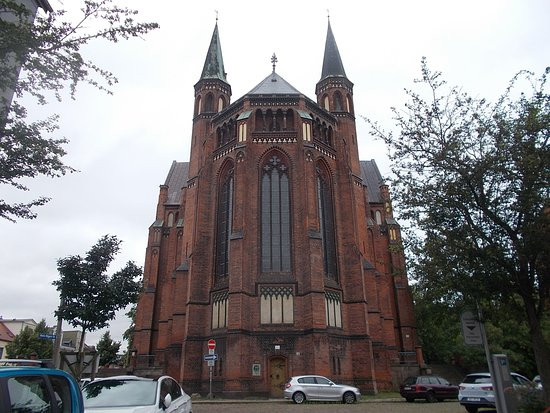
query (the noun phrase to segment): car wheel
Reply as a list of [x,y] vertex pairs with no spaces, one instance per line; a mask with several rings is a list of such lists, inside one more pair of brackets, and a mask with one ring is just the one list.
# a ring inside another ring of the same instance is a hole
[[436,402],[438,400],[432,392],[428,392],[426,396],[426,398],[427,402],[432,403]]
[[478,409],[478,407],[474,406],[465,406],[466,409],[468,413],[477,413]]
[[355,395],[351,392],[345,392],[343,396],[343,403],[350,404],[351,404],[355,403],[356,399]]
[[297,404],[301,404],[305,401],[305,397],[304,393],[300,392],[295,392],[292,397],[294,402]]
[[414,402],[415,399],[413,398],[406,398],[406,401],[410,403]]

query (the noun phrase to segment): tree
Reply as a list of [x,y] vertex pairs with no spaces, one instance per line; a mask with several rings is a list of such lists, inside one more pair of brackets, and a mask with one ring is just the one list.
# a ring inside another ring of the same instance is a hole
[[[29,11],[16,0],[0,0],[0,93],[12,90],[17,98],[27,95],[34,97],[39,104],[47,104],[47,92],[52,92],[56,99],[61,100],[63,90],[68,84],[70,97],[74,99],[78,83],[84,82],[108,93],[117,80],[112,73],[95,65],[92,61],[86,60],[79,50],[93,40],[102,39],[112,42],[141,36],[158,27],[157,23],[139,23],[134,18],[138,11],[112,5],[112,0],[82,0],[81,17],[72,22],[66,21],[64,10],[53,11],[46,16],[37,16],[34,25],[29,17]],[[34,122],[27,122],[27,109],[16,101],[10,105],[9,99],[0,96],[0,184],[12,186],[19,190],[28,191],[28,187],[20,180],[41,175],[58,177],[75,170],[63,163],[62,158],[66,153],[63,147],[69,140],[62,138],[52,138],[52,134],[57,128],[57,116]],[[50,199],[46,197],[40,197],[28,203],[14,203],[0,198],[0,217],[12,221],[16,218],[31,219],[37,217],[32,208],[45,204]]]
[[100,360],[100,365],[103,366],[113,363],[117,362],[118,358],[117,355],[120,349],[121,343],[112,340],[110,335],[110,331],[106,331],[102,336],[97,345],[96,348],[99,354]]
[[120,249],[120,240],[115,236],[105,235],[88,251],[85,257],[77,256],[71,256],[57,260],[57,267],[61,277],[53,282],[61,296],[61,304],[55,315],[67,321],[73,326],[82,330],[82,337],[79,349],[81,362],[86,332],[94,331],[108,326],[110,321],[115,318],[117,310],[124,308],[129,304],[136,302],[141,289],[142,269],[130,261],[120,270],[109,276],[106,272],[110,264]]
[[51,335],[53,331],[53,328],[46,325],[45,319],[42,319],[37,325],[34,330],[27,326],[18,334],[15,337],[13,341],[6,346],[6,352],[11,358],[22,357],[27,359],[30,358],[31,354],[36,354],[38,359],[49,359],[52,355],[52,341],[48,339],[42,339],[38,336],[43,333]]
[[439,72],[431,72],[423,58],[419,91],[406,90],[408,101],[402,110],[393,109],[398,134],[388,133],[369,120],[374,135],[384,140],[390,151],[395,199],[403,217],[416,232],[409,234],[417,237],[412,246],[412,274],[423,283],[440,291],[442,300],[461,300],[466,304],[497,302],[510,313],[521,314],[527,325],[535,360],[544,385],[546,403],[550,405],[550,347],[540,328],[548,316],[550,285],[550,151],[548,144],[550,133],[550,100],[546,80],[549,69],[539,78],[527,71],[518,72],[495,105],[468,95],[456,87],[447,88]]

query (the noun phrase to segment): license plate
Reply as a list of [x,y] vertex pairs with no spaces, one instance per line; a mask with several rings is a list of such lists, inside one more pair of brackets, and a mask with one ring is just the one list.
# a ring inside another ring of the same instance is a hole
[[411,390],[411,388],[409,387],[404,387],[404,390]]
[[469,397],[467,400],[469,401],[473,401],[478,402],[480,401],[480,398],[473,398]]

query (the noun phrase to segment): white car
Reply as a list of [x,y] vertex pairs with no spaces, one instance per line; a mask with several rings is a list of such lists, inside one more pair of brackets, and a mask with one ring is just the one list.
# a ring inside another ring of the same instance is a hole
[[192,400],[174,379],[168,376],[163,376],[157,379],[152,379],[133,376],[117,376],[107,378],[97,379],[85,386],[82,390],[85,413],[192,413]]
[[[459,386],[459,390],[458,399],[460,404],[470,413],[477,413],[478,409],[484,407],[489,407],[493,408],[496,406],[494,390],[490,374],[486,372],[484,373],[476,373],[467,375]],[[526,388],[534,384],[525,377],[515,373],[511,373],[514,388]]]
[[336,384],[327,378],[322,376],[312,375],[290,377],[285,385],[284,394],[284,399],[291,399],[297,404],[301,404],[307,401],[340,401],[343,403],[355,403],[361,396],[359,389],[355,387],[341,384]]

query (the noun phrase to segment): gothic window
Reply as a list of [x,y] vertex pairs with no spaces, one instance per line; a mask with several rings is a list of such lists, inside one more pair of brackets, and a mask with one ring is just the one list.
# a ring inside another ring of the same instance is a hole
[[323,105],[324,109],[328,111],[330,110],[329,103],[329,98],[326,94],[323,99]]
[[334,291],[325,291],[326,320],[327,326],[342,328],[341,303],[341,299],[340,294]]
[[334,95],[333,100],[334,98],[334,103],[335,111],[342,111],[343,109],[343,103],[342,96],[339,92],[335,92]]
[[195,115],[197,115],[201,113],[201,96],[197,96],[195,103]]
[[336,239],[335,238],[334,218],[333,207],[333,200],[329,177],[326,169],[320,163],[317,168],[317,193],[318,209],[320,225],[320,229],[322,240],[323,256],[324,272],[326,277],[337,279]]
[[205,101],[205,112],[209,113],[214,111],[214,107],[213,106],[214,104],[213,99],[213,95],[210,93],[209,92],[206,96]]
[[223,96],[220,96],[218,100],[218,112],[220,112],[224,109],[225,105],[225,100]]
[[228,298],[228,294],[226,290],[225,292],[217,293],[213,294],[212,299],[212,329],[225,328],[227,327],[227,316]]
[[170,212],[167,217],[167,227],[172,227],[174,222],[174,214],[171,212]]
[[379,226],[380,225],[382,224],[382,220],[380,211],[377,211],[375,212],[376,222]]
[[290,258],[290,194],[288,168],[275,153],[262,166],[261,177],[261,243],[262,257],[261,267],[263,272],[290,272],[291,267]]
[[292,287],[274,286],[272,287],[262,287],[260,291],[260,301],[261,299],[260,310],[261,324],[293,324],[293,291]]
[[215,270],[216,276],[223,277],[229,275],[229,245],[231,229],[232,217],[234,183],[233,176],[233,169],[232,164],[227,164],[220,177],[218,187],[218,197],[216,229],[216,263]]
[[390,238],[391,241],[396,241],[397,239],[397,230],[393,227],[392,226],[389,230]]

